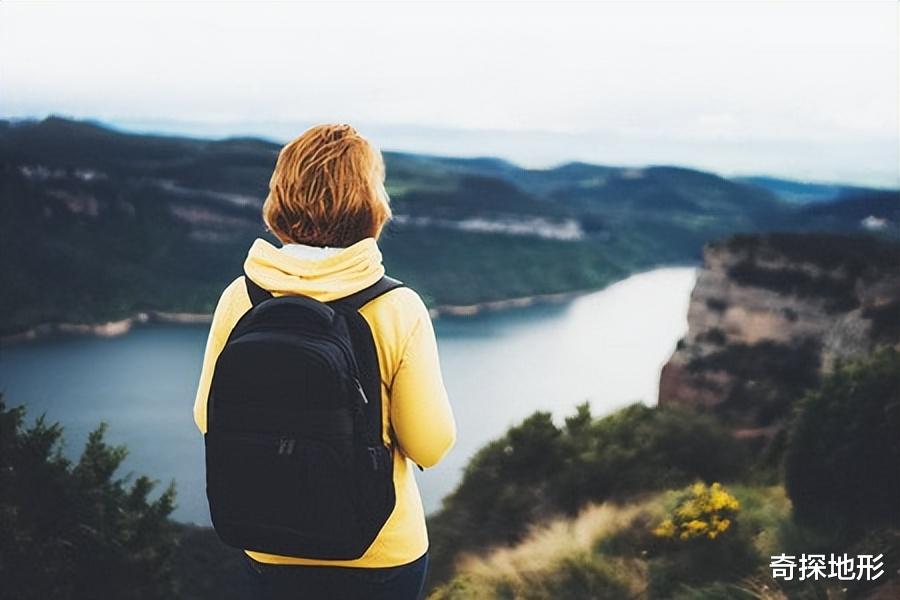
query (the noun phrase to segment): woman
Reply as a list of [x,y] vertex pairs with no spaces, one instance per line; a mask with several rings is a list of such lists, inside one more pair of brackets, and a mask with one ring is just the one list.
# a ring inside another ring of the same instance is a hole
[[[455,442],[455,424],[441,376],[433,328],[427,310],[419,296],[407,287],[396,288],[378,297],[359,309],[372,331],[381,377],[383,439],[392,449],[396,501],[392,512],[372,543],[360,558],[349,560],[328,560],[245,551],[247,572],[254,598],[416,599],[421,593],[427,566],[428,542],[423,509],[412,466],[430,467],[438,463]],[[308,130],[281,150],[270,183],[270,191],[262,209],[265,226],[284,244],[279,249],[261,238],[253,242],[243,266],[246,276],[275,297],[287,294],[304,295],[325,303],[345,297],[371,286],[385,275],[376,241],[391,215],[384,183],[385,172],[382,154],[348,125],[321,125]],[[238,319],[252,307],[244,277],[236,278],[224,291],[215,310],[206,348],[194,409],[195,423],[204,434],[207,427],[207,400],[216,361]]]

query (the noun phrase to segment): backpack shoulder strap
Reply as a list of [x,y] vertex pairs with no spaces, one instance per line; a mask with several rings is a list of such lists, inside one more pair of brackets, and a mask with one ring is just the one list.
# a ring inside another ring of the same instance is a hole
[[273,295],[253,281],[245,272],[244,277],[246,287],[252,306],[256,306],[265,300],[273,298]]
[[372,285],[351,295],[330,302],[327,304],[339,304],[357,311],[376,298],[394,289],[404,286],[403,282],[388,276],[384,276]]
[[381,443],[383,427],[381,384],[381,378],[378,354],[370,325],[359,311],[365,304],[386,293],[404,285],[399,280],[384,276],[374,284],[349,296],[326,303],[339,310],[345,317],[353,351],[360,373],[360,380],[366,396],[369,400],[365,407],[366,425],[366,434],[371,444]]

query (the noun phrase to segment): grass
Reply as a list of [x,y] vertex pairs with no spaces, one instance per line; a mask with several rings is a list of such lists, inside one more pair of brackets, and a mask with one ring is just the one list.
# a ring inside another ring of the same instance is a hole
[[429,596],[430,600],[445,600],[469,598],[505,598],[618,597],[639,595],[645,585],[646,567],[641,560],[603,557],[594,551],[598,542],[630,526],[639,515],[653,509],[653,500],[643,503],[621,506],[609,503],[588,506],[574,519],[559,518],[533,529],[522,542],[514,546],[498,547],[481,554],[465,554],[458,560],[456,577]]
[[[626,503],[589,504],[573,518],[557,518],[531,529],[521,542],[515,545],[486,548],[481,552],[464,554],[455,562],[455,577],[431,593],[429,600],[485,599],[616,598],[742,599],[777,600],[786,597],[765,571],[767,557],[778,550],[785,524],[790,521],[790,503],[782,486],[764,486],[733,485],[728,490],[740,500],[739,531],[733,531],[730,543],[745,544],[757,567],[730,580],[710,568],[709,581],[679,578],[671,573],[671,564],[699,563],[691,566],[704,571],[703,552],[691,557],[697,546],[690,543],[666,544],[649,533],[672,509],[682,489],[637,497]],[[653,580],[665,568],[666,588],[663,592]]]

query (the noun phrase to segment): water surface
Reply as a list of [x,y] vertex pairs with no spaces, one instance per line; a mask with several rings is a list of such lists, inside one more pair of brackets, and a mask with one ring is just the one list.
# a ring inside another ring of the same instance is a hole
[[[440,507],[440,498],[453,489],[466,462],[479,447],[536,410],[550,410],[559,422],[581,402],[589,401],[594,414],[601,415],[632,402],[656,403],[659,370],[686,329],[687,304],[696,276],[694,268],[663,268],[637,275],[564,304],[524,308],[464,318],[439,318],[435,323],[445,380],[457,420],[459,442],[444,463],[417,476],[427,511]],[[0,386],[8,405],[26,404],[30,419],[42,413],[65,426],[66,455],[77,458],[89,433],[101,420],[109,422],[108,441],[127,444],[130,452],[122,471],[149,475],[165,483],[175,478],[179,492],[175,519],[209,524],[204,485],[202,440],[192,420],[192,405],[208,326],[156,326],[140,328],[116,338],[62,337],[0,347]]]

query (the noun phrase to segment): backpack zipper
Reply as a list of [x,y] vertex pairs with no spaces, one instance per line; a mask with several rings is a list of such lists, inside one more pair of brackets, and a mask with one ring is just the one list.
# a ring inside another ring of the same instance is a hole
[[358,392],[362,399],[364,404],[368,405],[369,401],[360,381],[359,381],[358,377],[354,377],[353,381],[355,385]]

